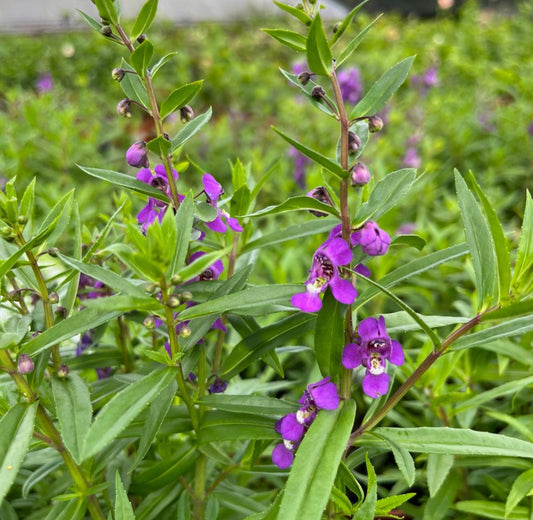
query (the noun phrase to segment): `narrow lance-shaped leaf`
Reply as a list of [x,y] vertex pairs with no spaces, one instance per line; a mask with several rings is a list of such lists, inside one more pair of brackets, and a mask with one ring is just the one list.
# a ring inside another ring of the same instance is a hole
[[306,38],[297,32],[283,29],[262,29],[264,32],[279,42],[288,47],[299,52],[306,52]]
[[306,51],[307,62],[312,72],[316,74],[328,76],[331,75],[330,71],[332,60],[331,52],[324,30],[321,18],[319,13],[317,13],[312,22],[307,36]]
[[190,240],[193,221],[193,198],[190,193],[181,203],[175,216],[177,233],[176,245],[169,269],[170,276],[171,276],[184,266]]
[[435,496],[444,482],[454,462],[454,456],[451,454],[429,454],[426,469],[426,477],[430,494],[431,497]]
[[255,217],[288,212],[290,211],[303,210],[309,210],[318,211],[336,216],[339,216],[337,209],[332,206],[321,202],[311,197],[305,196],[296,196],[288,199],[282,203],[276,206],[271,206],[247,215],[238,215],[242,217]]
[[115,476],[115,499],[114,520],[135,520],[135,516],[130,502],[121,480],[120,475],[117,469]]
[[142,80],[128,63],[122,58],[121,64],[121,68],[128,71],[124,76],[120,83],[120,86],[127,98],[131,99],[137,102],[148,111],[150,110],[150,100],[145,86]]
[[533,488],[533,468],[520,474],[513,484],[509,493],[505,506],[505,517],[507,518],[513,511],[518,504],[526,495],[530,495]]
[[155,17],[157,10],[158,4],[158,0],[148,0],[141,9],[138,15],[132,30],[132,35],[131,39],[134,40],[143,33],[149,29]]
[[313,19],[305,12],[301,9],[274,0],[274,3],[283,11],[287,12],[306,25],[310,25]]
[[367,454],[365,454],[367,473],[368,479],[366,496],[364,502],[353,517],[353,520],[366,520],[374,517],[377,501],[377,479],[375,471],[369,459]]
[[521,233],[516,260],[514,273],[511,281],[513,292],[518,295],[528,294],[533,286],[533,200],[528,190],[526,193],[526,203]]
[[144,40],[135,50],[130,57],[131,64],[139,75],[144,78],[148,67],[153,56],[154,49],[152,43],[148,40]]
[[338,68],[350,57],[360,44],[363,40],[368,32],[376,22],[380,19],[382,15],[381,14],[378,16],[364,28],[353,38],[341,53],[336,60],[336,67]]
[[361,8],[366,4],[368,0],[365,0],[359,4],[353,9],[352,9],[337,28],[335,32],[331,38],[330,37],[329,44],[331,48],[339,39],[350,25],[354,17]]
[[206,112],[196,117],[186,124],[184,128],[178,132],[178,133],[172,140],[172,145],[171,152],[175,151],[175,150],[186,142],[196,134],[210,119],[212,115],[212,108],[210,107]]
[[174,90],[161,104],[160,114],[162,118],[164,118],[176,110],[181,108],[191,101],[200,91],[204,80],[199,80],[182,86]]

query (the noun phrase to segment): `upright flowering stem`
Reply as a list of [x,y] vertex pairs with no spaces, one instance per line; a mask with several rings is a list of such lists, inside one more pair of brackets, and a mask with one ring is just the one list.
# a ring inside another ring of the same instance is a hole
[[[349,171],[348,156],[348,151],[349,129],[350,123],[346,113],[344,102],[335,67],[333,66],[331,82],[338,109],[340,127],[341,149],[341,166],[345,171]],[[345,179],[340,182],[339,200],[342,229],[342,238],[348,243],[350,243],[351,222],[348,201],[349,180]],[[345,399],[349,399],[351,395],[351,385],[352,375],[350,370],[343,368],[341,383],[341,396]],[[352,320],[351,317],[351,307],[350,305],[346,313],[344,338],[346,343],[351,341]]]
[[[151,79],[150,71],[147,69],[145,72],[144,82],[146,87],[150,103],[150,114],[153,120],[156,131],[158,137],[164,137],[165,135],[161,118]],[[174,208],[178,208],[180,204],[176,183],[172,171],[172,166],[171,161],[168,155],[161,156],[170,189],[171,196]],[[115,27],[125,45],[131,54],[135,49],[131,41],[119,23]]]

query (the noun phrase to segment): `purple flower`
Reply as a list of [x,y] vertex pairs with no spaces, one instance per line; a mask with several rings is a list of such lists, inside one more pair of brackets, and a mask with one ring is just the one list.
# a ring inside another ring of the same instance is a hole
[[390,243],[390,236],[378,226],[376,222],[372,221],[367,221],[361,229],[352,234],[350,239],[352,246],[359,244],[364,253],[370,256],[379,256],[387,253]]
[[340,71],[337,76],[343,99],[352,104],[356,104],[360,98],[362,87],[361,76],[359,70],[352,66],[351,68]]
[[434,87],[438,84],[438,71],[436,67],[431,67],[424,73],[423,77],[425,86],[429,88]]
[[293,158],[293,177],[296,183],[300,189],[305,189],[306,170],[307,166],[311,164],[311,160],[302,154],[296,149],[291,147],[288,153],[289,157]]
[[403,165],[407,167],[414,168],[419,168],[421,164],[421,159],[416,148],[412,146],[407,148],[405,155],[403,159]]
[[222,393],[226,390],[227,386],[227,382],[221,379],[217,376],[216,377],[213,383],[209,386],[208,390],[210,394],[215,393]]
[[289,468],[293,461],[295,452],[308,429],[316,417],[317,413],[322,409],[329,410],[335,410],[339,405],[340,401],[336,386],[330,382],[330,378],[326,377],[325,379],[309,385],[298,402],[302,405],[296,413],[291,413],[281,418],[275,425],[275,429],[282,437],[283,442],[279,444],[273,449],[272,456],[272,461],[281,469]]
[[300,62],[294,62],[291,67],[291,72],[296,75],[298,75],[308,70],[308,66],[306,62],[302,61],[298,61]]
[[[208,267],[199,275],[191,280],[191,282],[213,280],[218,279],[224,268],[223,264],[221,260],[216,260],[212,265]],[[206,253],[201,251],[197,251],[191,255],[189,260],[189,264],[194,262],[197,259],[205,255]]]
[[[148,168],[141,169],[137,174],[137,179],[147,184],[160,190],[170,197],[170,189],[164,166],[162,165],[156,165],[154,169],[154,173]],[[150,197],[146,206],[141,210],[137,216],[138,221],[142,226],[143,231],[146,231],[147,227],[154,222],[156,218],[161,222],[168,206],[168,204],[162,201]],[[177,170],[172,170],[175,181],[179,176]],[[185,196],[179,195],[180,203]]]
[[40,94],[51,91],[54,86],[54,82],[51,73],[45,73],[38,77],[35,85],[38,92]]
[[368,169],[365,164],[359,162],[354,165],[350,171],[351,175],[351,183],[352,187],[358,186],[362,186],[366,184],[370,181],[370,173]]
[[309,277],[305,283],[307,290],[303,293],[298,293],[293,296],[291,300],[291,304],[305,312],[315,312],[321,309],[322,303],[319,296],[329,286],[331,289],[334,297],[340,302],[346,304],[352,304],[358,294],[350,281],[340,277],[338,267],[351,263],[353,256],[352,252],[346,241],[341,238],[333,238],[325,241],[316,251],[313,258],[313,262]]
[[[306,194],[306,196],[313,198],[323,203],[328,205],[333,206],[333,203],[329,194],[326,188],[322,186],[318,186],[320,187],[315,188]],[[313,210],[309,210],[310,213],[317,217],[327,217],[329,214],[319,211]]]
[[207,199],[207,203],[209,204],[217,210],[217,216],[212,222],[206,222],[206,226],[213,231],[220,233],[226,232],[228,225],[234,232],[242,232],[243,230],[236,218],[231,218],[227,212],[218,208],[218,199],[224,192],[222,187],[211,174],[206,173],[202,178],[202,181]]
[[138,167],[149,168],[149,163],[146,150],[146,145],[143,141],[139,141],[130,146],[126,153],[126,161],[130,166],[140,168]]
[[34,369],[34,364],[30,356],[26,354],[20,354],[18,358],[17,363],[18,372],[21,374],[26,374],[31,373]]
[[405,362],[402,348],[399,342],[390,339],[386,330],[384,317],[380,315],[379,319],[369,317],[360,322],[357,331],[359,337],[356,342],[347,344],[344,348],[342,356],[342,363],[345,368],[352,369],[362,365],[366,370],[362,383],[363,390],[368,396],[375,398],[387,392],[390,378],[385,371],[387,361],[395,365],[401,365]]
[[399,226],[397,230],[397,234],[400,235],[409,234],[413,233],[416,229],[416,223],[411,222],[409,223],[405,223]]
[[364,264],[360,263],[354,267],[354,272],[355,272],[364,276],[368,278],[369,277],[371,276],[371,272],[369,268],[367,268]]

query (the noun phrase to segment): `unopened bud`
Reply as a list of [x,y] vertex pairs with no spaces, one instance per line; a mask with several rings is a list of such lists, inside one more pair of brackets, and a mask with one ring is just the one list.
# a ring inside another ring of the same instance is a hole
[[185,338],[189,338],[187,337],[191,336],[192,332],[189,326],[183,326],[179,333],[180,337]]
[[334,26],[333,29],[333,33],[337,33],[339,29],[341,26],[341,22],[337,22]]
[[63,364],[58,368],[57,373],[57,375],[58,377],[63,379],[67,377],[69,373],[69,370],[67,365]]
[[54,312],[55,312],[55,314],[63,319],[65,319],[67,316],[67,310],[66,308],[61,306],[57,306]]
[[120,116],[127,117],[131,117],[131,100],[126,98],[127,99],[123,99],[118,103],[117,108],[117,112]]
[[19,215],[17,219],[17,222],[21,225],[25,225],[27,223],[28,219],[25,215]]
[[361,145],[361,141],[358,135],[351,131],[348,134],[348,147],[349,153],[355,153],[359,149]]
[[359,162],[352,167],[350,171],[351,179],[351,185],[354,187],[358,186],[362,186],[366,184],[370,181],[370,173],[367,167],[363,163]]
[[124,77],[126,73],[123,68],[114,68],[111,74],[114,81],[120,82]]
[[155,326],[155,320],[153,316],[148,316],[144,319],[143,324],[147,329],[153,329]]
[[318,100],[323,98],[325,95],[325,90],[319,85],[317,85],[312,89],[311,94],[311,95],[313,98]]
[[34,369],[34,364],[30,356],[26,354],[20,354],[17,362],[18,372],[21,374],[26,374],[31,373]]
[[101,29],[101,33],[105,36],[108,37],[112,35],[112,30],[110,26],[108,25],[103,25]]
[[59,300],[59,297],[57,293],[55,292],[51,292],[49,295],[48,299],[49,303],[53,304],[57,304]]
[[[331,198],[326,188],[322,186],[320,186],[307,193],[307,197],[308,196],[328,205],[333,206]],[[309,210],[310,213],[317,217],[325,217],[329,214],[319,211],[313,210]]]
[[12,230],[10,227],[6,226],[1,229],[1,233],[3,237],[8,237],[12,235]]
[[181,276],[174,274],[171,278],[170,282],[171,282],[172,285],[178,285],[183,281]]
[[55,247],[51,247],[53,248],[48,249],[47,253],[51,256],[56,258],[59,251],[59,249]]
[[180,108],[180,119],[182,123],[185,123],[193,119],[195,115],[193,109],[188,105],[183,106],[185,107]]
[[149,161],[147,155],[146,148],[146,144],[142,141],[138,141],[129,147],[126,153],[126,160],[129,165],[133,167],[140,168],[140,167],[147,168],[149,167]]
[[157,289],[157,285],[153,283],[148,283],[144,285],[144,290],[149,293],[153,293]]
[[193,297],[192,293],[188,291],[184,291],[178,295],[181,301],[188,302],[186,301],[191,301]]
[[311,77],[311,75],[309,72],[305,71],[301,73],[300,73],[297,78],[299,82],[303,85],[307,85]]
[[382,119],[379,116],[376,115],[372,116],[368,119],[368,126],[370,133],[374,133],[378,132],[382,130],[384,124]]
[[137,42],[140,43],[144,42],[146,39],[146,35],[144,34],[142,34],[137,37]]
[[171,308],[175,308],[179,306],[181,304],[180,300],[178,296],[174,294],[173,294],[171,295],[170,295],[167,301],[167,306]]

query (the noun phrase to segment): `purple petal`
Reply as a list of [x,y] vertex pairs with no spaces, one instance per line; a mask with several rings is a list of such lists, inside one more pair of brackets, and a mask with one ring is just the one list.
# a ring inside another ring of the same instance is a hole
[[305,312],[318,312],[322,306],[322,302],[318,295],[318,294],[307,291],[303,293],[298,293],[294,295],[291,299],[291,304]]
[[348,343],[344,348],[342,354],[342,365],[347,369],[354,369],[362,363],[362,359],[360,351],[360,345],[356,343]]
[[360,322],[357,328],[357,331],[363,342],[367,342],[379,337],[379,331],[378,320],[372,317],[368,317]]
[[387,337],[388,339],[388,335],[386,329],[385,318],[381,315],[378,319],[378,331],[379,337],[383,338]]
[[341,238],[335,238],[330,241],[325,242],[319,249],[325,254],[334,266],[337,266],[349,264],[352,260],[353,254],[351,250],[346,241]]
[[202,180],[205,192],[210,199],[215,202],[217,201],[219,196],[223,193],[222,187],[211,174],[207,173],[203,175]]
[[219,209],[219,212],[217,216],[213,221],[205,223],[207,227],[213,231],[220,233],[222,233],[226,232],[227,228],[226,224],[222,221],[221,216],[221,212]]
[[220,260],[218,260],[210,266],[211,270],[212,270],[214,279],[217,279],[223,271],[224,269],[223,262]]
[[375,398],[381,395],[385,395],[387,392],[390,378],[387,373],[383,373],[379,375],[373,375],[367,372],[367,373],[363,379],[362,384],[363,391],[370,397]]
[[142,169],[138,171],[137,176],[136,175],[137,180],[141,181],[145,183],[150,184],[153,177],[151,170],[147,168],[142,168]]
[[342,224],[339,224],[333,228],[330,233],[328,237],[328,240],[331,240],[335,238],[341,238]]
[[233,231],[238,232],[242,232],[243,230],[237,219],[227,216],[226,217],[226,221],[229,226]]
[[404,355],[403,350],[400,343],[395,340],[391,340],[391,352],[388,358],[388,361],[395,365],[402,365],[404,362]]
[[369,268],[367,268],[364,264],[360,263],[355,266],[354,271],[368,278],[369,277],[371,276],[371,272]]
[[213,329],[219,330],[224,332],[227,333],[228,331],[228,330],[223,323],[221,319],[222,318],[217,318],[211,327]]
[[336,300],[344,304],[352,304],[357,296],[357,291],[349,280],[343,279],[336,275],[335,275],[330,282],[329,285]]
[[272,455],[272,462],[276,465],[281,469],[285,469],[291,466],[294,459],[294,455],[292,451],[288,450],[284,445],[285,444],[280,443],[273,448]]
[[354,247],[359,244],[360,244],[361,240],[361,231],[356,231],[350,235],[350,243],[352,247]]
[[292,442],[299,441],[303,437],[305,429],[303,425],[298,422],[295,413],[292,413],[285,416],[281,419],[280,431],[284,440],[294,441]]
[[310,384],[309,390],[315,402],[316,406],[320,409],[335,410],[339,405],[339,397],[335,383],[328,382],[312,389]]

